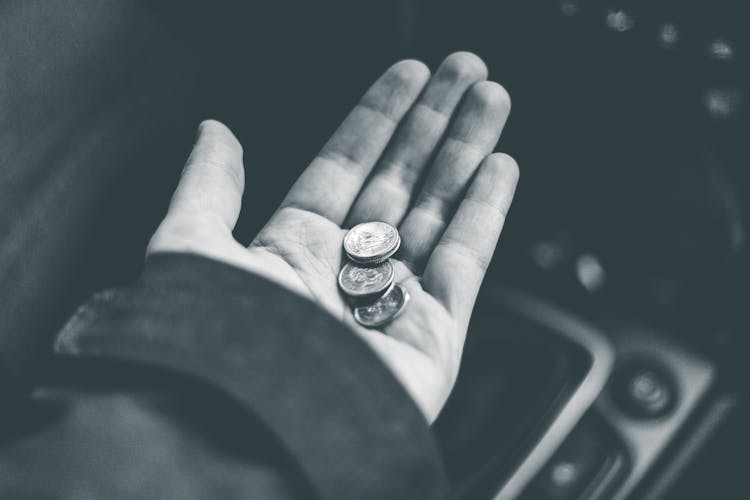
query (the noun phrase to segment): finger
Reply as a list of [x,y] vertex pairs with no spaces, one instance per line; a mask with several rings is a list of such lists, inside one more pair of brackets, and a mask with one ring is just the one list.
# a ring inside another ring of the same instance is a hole
[[183,170],[180,180],[172,199],[166,216],[152,241],[161,241],[166,233],[173,234],[220,232],[230,234],[240,213],[244,183],[243,151],[240,143],[226,126],[214,120],[206,120],[199,125],[196,142]]
[[399,228],[402,236],[401,257],[418,275],[441,235],[467,184],[482,161],[495,147],[510,110],[510,100],[506,91],[498,83],[486,81],[475,84],[468,92],[426,178],[423,187]]
[[429,69],[422,63],[411,59],[394,64],[374,83],[347,117],[321,151],[296,182],[280,207],[293,207],[314,212],[325,217],[338,224],[342,224],[365,180],[391,138],[398,124],[417,98],[429,78]]
[[460,205],[430,257],[423,276],[422,284],[425,290],[439,300],[453,316],[463,324],[467,324],[480,286],[487,268],[490,262],[512,200],[519,174],[518,168],[513,158],[501,153],[489,155],[483,162]]
[[356,201],[347,218],[347,226],[370,220],[380,220],[396,225],[400,223],[408,208],[414,187],[448,126],[451,116],[467,89],[477,82],[487,78],[487,69],[482,60],[474,54],[466,52],[457,52],[446,58],[429,81],[422,95],[404,119],[399,130],[393,138]]

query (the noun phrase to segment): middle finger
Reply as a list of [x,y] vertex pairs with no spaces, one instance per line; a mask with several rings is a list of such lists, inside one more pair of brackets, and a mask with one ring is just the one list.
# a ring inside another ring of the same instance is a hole
[[401,222],[411,202],[412,193],[421,173],[430,160],[447,127],[453,113],[467,90],[477,82],[487,78],[487,68],[480,58],[469,52],[456,52],[445,59],[432,77],[422,95],[402,122],[400,129],[391,141],[367,183],[356,200],[347,218],[346,227],[350,227],[358,223],[371,220],[381,220],[396,226]]
[[486,81],[475,84],[467,93],[426,178],[421,191],[400,225],[399,230],[403,238],[399,256],[415,273],[419,274],[445,228],[468,183],[481,162],[495,147],[510,110],[510,99],[504,88],[495,82]]

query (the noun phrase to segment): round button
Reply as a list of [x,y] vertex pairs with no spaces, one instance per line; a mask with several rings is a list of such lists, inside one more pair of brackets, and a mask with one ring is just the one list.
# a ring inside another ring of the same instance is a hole
[[622,410],[632,416],[639,418],[656,418],[667,414],[673,409],[677,398],[676,388],[671,376],[664,367],[651,360],[638,360],[619,367],[614,379],[614,396]]
[[730,40],[722,37],[717,37],[710,41],[707,47],[707,53],[711,59],[721,61],[729,61],[733,59],[735,51],[734,46]]
[[670,22],[666,22],[658,27],[658,38],[659,44],[663,49],[670,50],[675,50],[680,42],[681,34],[679,27],[674,23]]
[[549,469],[549,482],[557,488],[564,488],[573,484],[580,479],[581,473],[581,466],[573,462],[564,461],[553,463]]
[[605,14],[605,22],[608,28],[614,31],[622,33],[632,30],[634,28],[636,21],[635,17],[628,11],[618,8],[609,8]]

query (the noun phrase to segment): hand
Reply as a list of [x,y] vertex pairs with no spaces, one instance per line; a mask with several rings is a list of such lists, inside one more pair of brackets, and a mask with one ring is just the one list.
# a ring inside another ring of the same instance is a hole
[[[240,143],[224,125],[214,121],[204,121],[165,218],[151,240],[146,254],[165,251],[192,252],[225,262],[266,277],[318,303],[364,339],[399,379],[430,422],[434,421],[453,387],[474,302],[509,208],[518,176],[517,164],[507,155],[492,153],[511,108],[508,95],[500,85],[486,80],[487,69],[477,55],[457,52],[445,59],[432,77],[426,65],[409,59],[395,64],[375,82],[293,186],[279,208],[247,248],[233,238],[232,231],[240,212],[245,177]],[[403,284],[412,297],[404,312],[378,331],[358,326],[336,283],[343,262],[342,241],[348,227],[369,220],[387,221],[399,229],[403,245],[393,260],[397,282]]]

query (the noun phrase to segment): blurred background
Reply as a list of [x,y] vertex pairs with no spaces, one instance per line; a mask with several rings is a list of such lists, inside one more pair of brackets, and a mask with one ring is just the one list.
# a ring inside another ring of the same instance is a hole
[[211,117],[226,122],[244,144],[248,186],[236,237],[248,242],[368,84],[397,58],[416,57],[433,66],[454,50],[474,50],[511,94],[514,109],[498,148],[516,157],[522,172],[519,190],[478,309],[456,393],[437,425],[452,478],[463,498],[707,498],[750,498],[746,477],[749,439],[747,393],[750,314],[748,239],[750,201],[748,84],[750,79],[750,4],[739,0],[692,1],[594,0],[418,0],[270,2],[215,1],[0,1],[0,129],[0,291],[0,346],[4,369],[22,382],[43,379],[49,342],[69,314],[91,291],[135,279],[147,240],[163,215],[200,120]]

